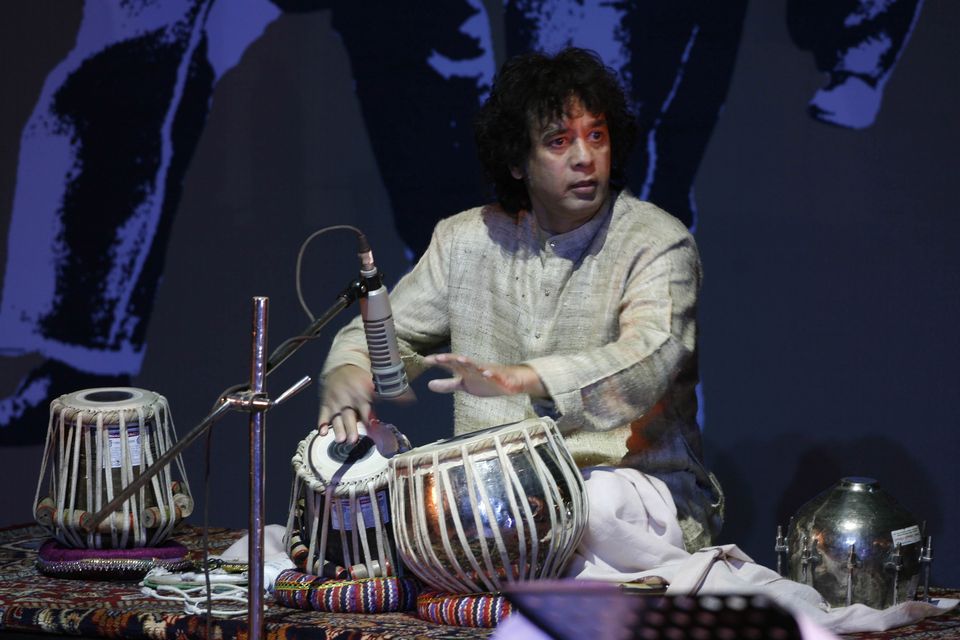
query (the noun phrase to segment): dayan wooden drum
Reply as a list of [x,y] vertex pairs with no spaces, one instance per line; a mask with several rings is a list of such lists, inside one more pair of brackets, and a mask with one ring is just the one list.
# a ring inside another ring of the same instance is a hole
[[317,576],[345,579],[379,578],[398,575],[399,569],[397,564],[387,486],[387,464],[390,457],[411,447],[407,438],[391,425],[373,420],[370,425],[358,424],[359,438],[355,444],[336,443],[332,428],[324,437],[315,432],[300,442],[292,461],[295,476],[286,531],[287,553],[300,571]]
[[87,389],[61,396],[52,402],[45,448],[35,499],[35,517],[61,545],[72,548],[115,549],[157,546],[167,538],[178,523],[193,511],[193,502],[182,460],[178,455],[174,465],[168,465],[103,521],[93,533],[85,530],[94,515],[175,444],[176,436],[168,403],[163,396],[147,390],[125,387]]
[[495,427],[414,449],[391,458],[389,481],[395,533],[400,557],[405,566],[434,588],[455,593],[497,592],[506,583],[556,577],[563,571],[580,540],[586,524],[588,508],[583,480],[554,422],[548,419],[534,419]]

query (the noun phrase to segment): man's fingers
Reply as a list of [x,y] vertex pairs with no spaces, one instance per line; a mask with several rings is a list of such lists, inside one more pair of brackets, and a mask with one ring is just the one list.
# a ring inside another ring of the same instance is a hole
[[450,370],[451,368],[448,362],[447,354],[434,354],[424,358],[424,363],[429,366],[435,366]]
[[372,410],[372,404],[361,401],[356,404],[355,408],[359,419],[366,424],[370,423],[371,419],[375,417]]
[[424,358],[425,363],[431,366],[439,366],[450,370],[477,369],[480,367],[466,356],[445,353],[443,354],[433,354]]
[[[318,430],[320,435],[325,436],[332,428],[336,442],[356,442],[358,438],[358,429],[357,424],[361,421],[367,424],[375,418],[372,403],[362,400],[355,400],[351,399],[325,404],[321,409],[318,420]],[[335,411],[330,406],[343,405]],[[350,404],[355,402],[356,406]]]
[[[339,443],[344,442],[355,443],[358,439],[358,411],[353,407],[348,406],[342,408],[340,411],[332,415],[328,427],[333,429],[335,441]],[[326,435],[329,429],[321,427],[320,432],[321,436]]]
[[344,439],[337,438],[337,442],[355,443],[358,439],[358,433],[357,422],[358,414],[356,409],[352,407],[346,407],[340,411],[344,429]]
[[429,380],[428,384],[428,388],[432,391],[439,393],[452,393],[462,388],[462,379],[458,376],[450,378]]
[[333,416],[330,423],[330,426],[333,430],[334,434],[334,440],[337,442],[343,442],[345,439],[345,430],[342,413],[338,413]]

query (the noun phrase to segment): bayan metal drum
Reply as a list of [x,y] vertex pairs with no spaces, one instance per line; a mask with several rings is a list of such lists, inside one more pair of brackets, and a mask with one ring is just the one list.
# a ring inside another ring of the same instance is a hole
[[390,457],[411,447],[407,438],[390,424],[374,421],[370,425],[358,424],[360,439],[354,444],[336,442],[332,429],[324,437],[315,432],[300,442],[292,461],[295,476],[286,533],[287,553],[301,572],[327,578],[356,579],[391,576],[398,572],[387,491],[387,462]]
[[922,533],[918,521],[900,505],[872,478],[848,477],[803,505],[790,520],[786,538],[779,532],[776,548],[779,568],[783,573],[782,560],[786,556],[786,575],[793,580],[813,586],[832,607],[860,603],[879,609],[913,599],[916,594],[922,566],[929,557],[922,542]]
[[568,563],[585,529],[588,505],[583,480],[554,422],[548,419],[532,419],[491,428],[413,449],[390,459],[390,493],[398,548],[404,565],[437,590],[456,593],[497,592],[504,583],[557,577]]
[[86,530],[94,515],[172,446],[177,439],[166,398],[153,392],[135,388],[114,387],[88,389],[61,396],[52,402],[47,438],[35,500],[35,518],[64,546],[70,548],[119,549],[157,546],[167,538],[177,524],[192,512],[193,503],[181,457],[176,458],[176,474],[168,466],[106,518],[93,533]]

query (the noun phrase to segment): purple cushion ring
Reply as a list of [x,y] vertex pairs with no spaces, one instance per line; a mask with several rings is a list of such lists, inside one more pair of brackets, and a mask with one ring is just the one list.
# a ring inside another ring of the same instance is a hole
[[186,547],[176,541],[168,541],[155,547],[146,547],[127,549],[79,549],[66,547],[51,538],[43,544],[38,553],[37,566],[40,572],[48,576],[72,579],[133,581],[142,579],[149,570],[155,567],[161,567],[173,572],[183,571],[192,568],[192,563],[188,558],[189,552]]

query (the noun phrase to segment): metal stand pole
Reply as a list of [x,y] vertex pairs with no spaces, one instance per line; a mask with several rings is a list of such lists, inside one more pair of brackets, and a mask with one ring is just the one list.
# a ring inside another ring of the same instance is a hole
[[[249,417],[250,441],[250,458],[249,489],[250,493],[248,559],[248,632],[250,640],[259,640],[263,637],[264,559],[264,434],[266,416],[264,410],[252,410]],[[266,352],[268,305],[268,297],[253,297],[253,321],[250,389],[254,398],[264,396],[267,356]]]
[[335,303],[319,318],[313,321],[301,335],[283,342],[268,360],[266,353],[268,304],[268,297],[253,297],[253,312],[252,351],[250,384],[232,387],[222,393],[214,410],[182,439],[175,443],[158,459],[93,516],[90,522],[83,527],[88,531],[94,531],[99,524],[118,509],[143,486],[168,465],[185,448],[211,427],[215,421],[227,411],[233,409],[249,412],[250,454],[249,484],[250,498],[248,561],[248,634],[250,640],[259,640],[263,637],[264,565],[264,466],[265,412],[271,408],[283,403],[306,387],[312,380],[306,375],[274,400],[270,400],[265,391],[265,378],[309,340],[316,337],[327,323],[365,292],[363,282],[357,279],[340,293]]
[[[88,532],[93,532],[101,522],[113,513],[122,508],[123,504],[177,457],[182,451],[204,433],[227,411],[232,409],[246,411],[261,412],[281,404],[305,388],[312,380],[306,375],[274,400],[269,400],[261,387],[258,396],[245,384],[232,387],[221,394],[215,409],[194,428],[170,447],[161,457],[134,479],[104,507],[94,514],[91,520],[82,526]],[[271,356],[264,368],[264,376],[276,369],[309,340],[319,335],[322,328],[339,313],[355,301],[364,291],[362,281],[356,280],[340,293],[335,303],[319,318],[313,321],[300,336],[284,341]],[[265,301],[264,308],[264,335],[266,324],[265,313],[267,305]]]

